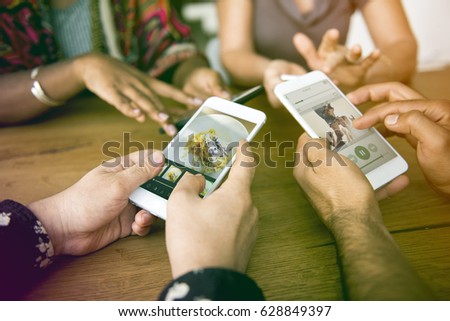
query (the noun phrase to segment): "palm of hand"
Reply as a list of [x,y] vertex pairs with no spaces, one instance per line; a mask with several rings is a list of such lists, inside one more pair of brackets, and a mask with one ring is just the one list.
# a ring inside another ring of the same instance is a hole
[[340,64],[330,73],[330,77],[337,83],[343,85],[352,87],[356,87],[364,83],[364,80],[367,73],[367,70],[361,67],[361,65],[355,64],[356,65],[344,64]]
[[[63,197],[66,210],[61,213],[65,238],[63,253],[74,255],[82,255],[99,249],[120,238],[130,235],[131,231],[131,225],[134,219],[135,207],[128,203],[126,187],[122,185],[116,180],[111,179],[111,173],[95,170],[89,173],[73,186],[58,196]],[[74,194],[77,198],[73,199]]]

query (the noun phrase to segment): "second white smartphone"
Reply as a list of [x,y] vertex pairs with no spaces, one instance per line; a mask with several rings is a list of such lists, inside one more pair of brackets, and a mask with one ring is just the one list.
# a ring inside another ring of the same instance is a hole
[[177,183],[185,173],[202,174],[206,181],[206,188],[199,196],[206,197],[217,187],[227,174],[235,157],[235,152],[240,140],[251,141],[265,122],[266,116],[263,112],[221,98],[213,97],[208,99],[204,103],[163,151],[165,158],[165,165],[158,176],[140,186],[129,197],[131,201],[138,206],[161,218],[166,219],[167,201]]
[[373,188],[377,189],[407,171],[408,167],[407,163],[381,135],[376,129],[372,128],[365,130],[356,130],[352,125],[352,121],[361,116],[360,112],[334,84],[325,74],[319,71],[314,71],[279,84],[275,87],[275,93],[282,103],[310,136],[314,138],[327,138],[330,148],[347,157],[359,166],[370,182]]

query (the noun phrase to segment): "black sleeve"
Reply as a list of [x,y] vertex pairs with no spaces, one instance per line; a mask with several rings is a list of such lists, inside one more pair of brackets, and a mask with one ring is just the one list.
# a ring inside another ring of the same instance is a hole
[[159,300],[172,301],[194,301],[203,300],[226,301],[259,301],[264,300],[264,296],[261,290],[255,282],[244,274],[232,270],[217,268],[208,268],[190,272],[174,280],[164,289],[160,295]]
[[22,293],[32,285],[41,274],[41,270],[48,266],[53,261],[54,255],[53,246],[49,238],[45,229],[40,222],[28,208],[18,203],[11,200],[5,200],[0,202],[0,242],[1,246],[0,253],[1,258],[0,269],[0,300],[12,300],[19,299]]

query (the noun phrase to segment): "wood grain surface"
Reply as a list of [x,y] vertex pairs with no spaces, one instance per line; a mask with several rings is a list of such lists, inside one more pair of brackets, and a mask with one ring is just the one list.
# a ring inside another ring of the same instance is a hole
[[[334,240],[318,218],[292,177],[292,170],[284,165],[293,159],[294,147],[302,129],[284,109],[271,109],[265,97],[258,97],[247,104],[266,112],[268,121],[254,141],[262,141],[269,133],[273,141],[284,142],[285,148],[258,147],[258,153],[262,161],[258,167],[252,190],[254,200],[260,211],[259,236],[248,270],[249,275],[257,281],[269,300],[340,300],[344,298],[340,273],[337,263]],[[102,155],[103,145],[109,141],[123,141],[123,133],[131,133],[131,139],[144,145],[148,142],[161,149],[168,137],[158,133],[158,125],[149,121],[142,125],[123,116],[113,108],[93,96],[82,96],[28,124],[12,127],[0,128],[0,199],[10,198],[26,204],[31,201],[51,195],[73,184],[85,173],[108,158]],[[119,241],[95,253],[81,257],[64,257],[59,259],[48,272],[23,298],[29,300],[154,300],[171,278],[169,264],[165,246],[164,222],[159,222],[148,237],[130,237]],[[386,224],[401,248],[421,277],[427,281],[440,299],[450,300],[450,202],[437,195],[430,189],[417,165],[414,150],[403,140],[395,138],[389,140],[409,163],[410,186],[397,196],[382,202],[381,206]],[[418,74],[411,85],[429,97],[450,99],[450,67],[444,70]],[[136,150],[120,150],[121,154]]]

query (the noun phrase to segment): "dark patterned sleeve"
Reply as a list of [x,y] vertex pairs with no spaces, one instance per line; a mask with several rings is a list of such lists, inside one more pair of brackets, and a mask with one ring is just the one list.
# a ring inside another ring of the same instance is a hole
[[0,202],[0,241],[1,247],[0,254],[1,258],[0,269],[0,300],[8,300],[20,298],[22,292],[31,286],[32,283],[39,277],[41,270],[45,268],[53,261],[54,255],[53,246],[45,229],[40,222],[28,208],[18,203],[11,200],[5,200]]
[[39,65],[52,63],[57,60],[57,50],[52,31],[48,25],[43,22],[39,12],[39,7],[36,0],[18,0],[16,1],[5,1],[0,1],[0,75],[30,69]]
[[232,270],[217,268],[208,268],[190,272],[172,281],[163,291],[160,295],[159,300],[172,301],[199,301],[203,300],[212,301],[260,301],[265,299],[262,291],[252,279],[241,273]]

